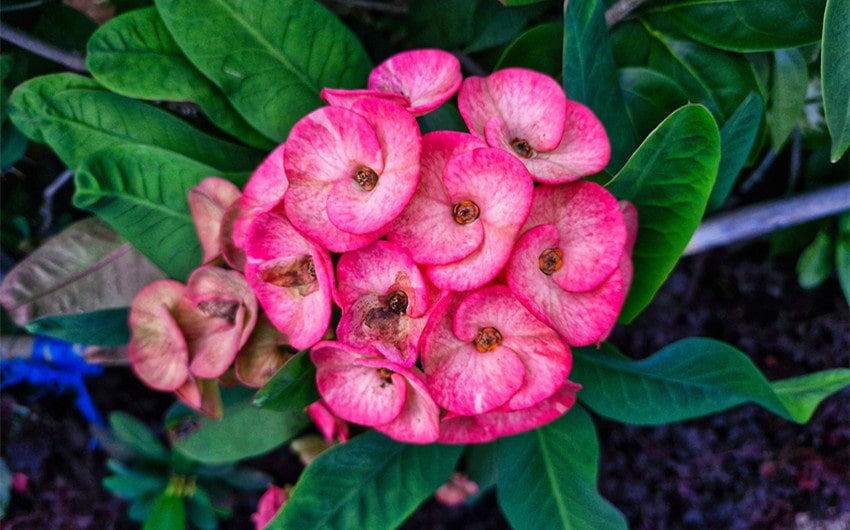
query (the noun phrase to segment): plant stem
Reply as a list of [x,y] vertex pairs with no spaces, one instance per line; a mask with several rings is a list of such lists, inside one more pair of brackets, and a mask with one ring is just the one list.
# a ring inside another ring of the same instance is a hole
[[840,184],[788,198],[757,204],[714,216],[706,220],[699,226],[682,255],[693,255],[717,247],[739,242],[792,226],[850,210],[850,184]]
[[62,65],[71,70],[76,72],[87,73],[84,58],[78,54],[66,51],[37,39],[9,25],[4,22],[0,22],[0,38],[40,56]]
[[605,12],[605,17],[608,28],[612,27],[622,20],[645,1],[643,0],[620,0]]

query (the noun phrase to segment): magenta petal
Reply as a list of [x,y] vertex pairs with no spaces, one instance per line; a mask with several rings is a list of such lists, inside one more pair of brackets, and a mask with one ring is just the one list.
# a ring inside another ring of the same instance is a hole
[[379,65],[371,72],[368,83],[369,89],[404,95],[409,100],[408,111],[415,116],[421,116],[435,109],[450,98],[461,86],[462,76],[459,61],[450,53],[436,49],[420,49],[403,52],[391,57]]
[[411,368],[410,371],[400,371],[405,377],[408,386],[404,407],[396,418],[389,423],[375,426],[377,430],[401,442],[422,444],[431,443],[439,438],[440,410],[428,392],[421,380],[420,372],[415,368]]
[[247,259],[245,276],[273,324],[283,333],[288,335],[290,344],[297,349],[304,349],[315,343],[325,334],[330,320],[333,283],[333,272],[330,257],[326,251],[299,234],[285,218],[273,213],[267,213],[258,217],[249,230],[246,247]]
[[258,215],[271,210],[282,200],[288,188],[288,180],[285,173],[283,163],[283,154],[286,144],[281,144],[271,152],[255,170],[246,184],[239,202],[239,212],[233,227],[233,242],[237,247],[244,248],[247,231],[249,226]]
[[391,93],[379,90],[363,89],[352,90],[346,89],[339,89],[323,88],[320,93],[320,97],[330,105],[349,109],[358,101],[362,99],[372,98],[383,99],[391,102],[406,108],[410,105],[409,99],[403,95]]

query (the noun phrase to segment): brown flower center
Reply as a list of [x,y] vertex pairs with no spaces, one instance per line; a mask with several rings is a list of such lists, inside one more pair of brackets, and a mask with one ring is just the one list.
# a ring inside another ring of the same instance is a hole
[[263,282],[290,289],[294,289],[302,296],[312,293],[318,289],[316,272],[313,260],[311,256],[302,256],[292,261],[267,264],[259,269],[259,275]]
[[510,143],[515,152],[520,156],[527,159],[533,158],[537,153],[527,140],[519,138],[514,138]]
[[201,313],[208,317],[215,317],[222,318],[232,323],[234,322],[237,310],[240,304],[234,301],[220,300],[206,300],[198,303],[197,308]]
[[409,302],[408,297],[405,291],[399,289],[389,294],[386,300],[387,308],[394,313],[401,316],[404,316]]
[[376,186],[379,178],[377,173],[372,169],[366,166],[362,166],[357,169],[353,178],[357,183],[361,189],[368,192],[373,190]]
[[379,375],[384,381],[381,385],[382,388],[387,384],[393,384],[392,377],[394,372],[388,369],[382,367],[377,370]]
[[563,266],[563,251],[559,248],[548,248],[541,253],[538,259],[539,268],[545,275],[551,275]]
[[494,350],[498,346],[502,344],[503,340],[502,334],[495,327],[486,327],[480,328],[478,334],[473,343],[478,351],[482,353]]
[[475,221],[479,216],[480,210],[477,204],[470,200],[463,200],[453,205],[452,211],[455,222],[461,225],[469,224]]

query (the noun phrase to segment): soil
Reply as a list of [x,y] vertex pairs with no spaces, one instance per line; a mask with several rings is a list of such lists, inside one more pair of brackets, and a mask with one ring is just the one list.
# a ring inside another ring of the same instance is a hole
[[[596,418],[602,449],[599,485],[601,493],[623,511],[634,529],[716,528],[721,529],[821,529],[850,527],[850,388],[824,401],[808,425],[796,425],[750,404],[708,417],[660,427],[634,427]],[[767,258],[766,247],[756,244],[734,251],[721,250],[682,260],[650,307],[632,325],[616,330],[611,340],[624,351],[641,358],[674,341],[691,335],[722,339],[747,352],[769,380],[850,365],[849,309],[834,278],[812,292],[797,286],[793,258]],[[139,527],[126,517],[127,503],[112,496],[100,483],[107,474],[104,451],[90,448],[91,435],[86,421],[73,406],[73,397],[20,385],[4,391],[2,398],[2,453],[11,472],[25,475],[29,481],[24,491],[14,491],[2,529],[116,529]],[[86,385],[102,415],[121,410],[139,418],[161,433],[161,417],[172,401],[168,395],[148,390],[125,368],[112,367]],[[404,524],[403,529],[508,529],[492,491],[474,504],[450,509],[430,499]],[[271,475],[278,484],[294,482],[303,467],[286,447],[246,463]],[[251,528],[250,516],[260,493],[235,496],[232,519],[222,521],[221,529]]]

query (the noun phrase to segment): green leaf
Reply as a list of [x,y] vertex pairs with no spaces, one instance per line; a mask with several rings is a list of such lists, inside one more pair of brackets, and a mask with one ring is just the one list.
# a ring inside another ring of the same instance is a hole
[[745,354],[725,343],[707,338],[689,338],[672,343],[646,359],[637,361],[628,358],[606,342],[599,348],[574,348],[574,362],[571,379],[581,384],[580,400],[600,415],[626,423],[645,425],[658,425],[697,417],[727,409],[751,401],[782,417],[800,423],[808,421],[818,403],[832,393],[850,384],[850,369],[835,369],[769,384]]
[[799,284],[805,289],[815,289],[831,276],[834,264],[834,257],[835,247],[833,238],[824,230],[820,230],[812,243],[807,246],[799,257],[796,268]]
[[48,241],[9,271],[0,285],[0,302],[17,325],[65,340],[87,344],[113,345],[126,343],[127,337],[126,310],[139,290],[149,283],[165,277],[152,263],[102,221],[96,218],[89,218],[74,223]]
[[545,23],[525,31],[506,48],[499,59],[494,70],[512,67],[520,67],[535,70],[546,74],[554,78],[561,77],[563,65],[562,55],[563,51],[563,25],[556,23]]
[[201,263],[200,245],[188,205],[187,197],[188,191],[205,177],[218,174],[213,168],[179,154],[156,147],[124,144],[98,151],[80,167],[75,176],[76,192],[74,198],[74,206],[92,211],[108,223],[137,249],[171,277],[183,280]]
[[115,495],[127,500],[164,491],[168,483],[167,479],[163,476],[152,475],[140,473],[130,473],[125,475],[120,475],[110,476],[103,479],[103,486]]
[[282,411],[294,409],[301,410],[321,398],[316,386],[316,369],[310,359],[310,350],[303,350],[287,361],[283,366],[254,397],[253,403],[255,407]]
[[109,21],[94,33],[88,43],[86,65],[96,79],[111,90],[123,95],[139,99],[173,101],[190,101],[196,103],[216,126],[243,142],[268,151],[276,145],[252,128],[232,106],[220,89],[198,71],[184,55],[166,28],[154,7],[132,11]]
[[318,96],[322,88],[363,88],[372,66],[363,46],[348,28],[328,10],[313,0],[280,0],[273,2],[244,2],[237,0],[209,0],[201,10],[192,0],[157,0],[156,5],[163,20],[177,43],[192,63],[224,92],[233,105],[251,125],[267,137],[279,142],[284,141],[295,121],[324,104]]
[[193,495],[186,499],[186,511],[190,522],[195,526],[203,530],[212,529],[217,528],[218,522],[210,497],[203,488],[197,487]]
[[169,453],[149,429],[140,421],[126,413],[115,411],[109,417],[109,423],[116,438],[131,448],[138,454],[149,459],[165,462],[169,462]]
[[252,389],[241,387],[221,389],[224,411],[222,420],[215,420],[202,416],[180,403],[171,408],[166,417],[166,428],[170,434],[173,447],[185,455],[199,462],[210,464],[223,464],[263,454],[293,438],[311,422],[307,414],[299,410],[282,412],[256,408],[251,405]]
[[515,6],[531,4],[538,3],[545,1],[546,0],[500,0],[501,3],[506,6]]
[[585,104],[595,113],[605,127],[611,144],[611,159],[607,168],[611,173],[620,169],[636,145],[636,139],[628,117],[605,21],[604,14],[605,7],[601,0],[565,3],[563,85],[568,98]]
[[825,118],[832,138],[831,160],[836,163],[850,146],[850,44],[850,23],[850,2],[843,0],[827,0],[824,18],[821,60],[821,71]]
[[627,528],[625,517],[598,493],[596,484],[599,459],[599,443],[593,423],[588,414],[578,405],[558,420],[532,431],[500,440],[497,493],[500,506],[513,528],[520,530],[538,529],[543,530],[557,529],[586,530]]
[[49,145],[69,168],[75,169],[89,156],[102,149],[126,144],[156,146],[205,163],[222,171],[252,170],[262,158],[258,152],[204,134],[164,111],[136,100],[106,91],[92,80],[72,74],[56,74],[33,79],[18,87],[12,95],[10,115],[15,125],[31,138]]
[[293,489],[290,498],[275,518],[266,526],[266,530],[278,530],[292,528],[369,528],[380,529],[397,527],[428,497],[449,478],[463,449],[462,445],[416,445],[397,442],[376,431],[371,431],[330,449],[323,453],[306,468]]
[[627,324],[649,303],[674,266],[700,222],[718,170],[720,155],[719,131],[709,112],[702,106],[688,105],[671,114],[644,142],[607,187],[617,198],[631,201],[638,210],[639,226],[637,239],[633,254],[634,274],[632,285],[619,319]]
[[3,140],[0,144],[0,169],[6,170],[23,157],[29,144],[29,139],[17,128],[13,125],[11,121],[4,121],[2,125],[2,130],[0,130],[0,136]]
[[627,67],[620,70],[620,79],[629,118],[638,138],[643,139],[667,116],[680,107],[688,103],[688,96],[677,82],[668,76],[651,69],[639,67]]
[[[521,6],[517,4],[506,9],[490,1],[479,2],[472,18],[473,25],[472,29],[475,37],[463,50],[467,53],[476,53],[503,45],[509,42],[520,34],[530,19],[539,15],[543,10],[543,6]],[[525,2],[529,4],[533,2]]]
[[839,217],[839,230],[836,239],[836,249],[835,262],[838,279],[846,300],[850,303],[850,213],[845,213]]
[[771,93],[771,104],[767,115],[770,128],[771,141],[773,150],[778,152],[793,130],[802,116],[804,111],[808,81],[808,76],[806,62],[801,52],[795,49],[774,50],[774,72]]
[[498,466],[499,444],[498,440],[493,442],[480,444],[469,444],[463,452],[464,471],[470,480],[474,481],[479,487],[479,491],[477,495],[472,495],[468,502],[473,502],[482,495],[489,489],[496,486],[498,478]]
[[764,107],[761,97],[753,91],[741,104],[728,120],[723,125],[720,130],[721,156],[717,178],[708,201],[708,210],[712,211],[722,207],[729,195],[742,169],[746,163],[758,135],[764,113]]
[[802,0],[798,1],[776,0],[676,0],[662,3],[655,11],[665,12],[672,16],[679,29],[694,39],[714,47],[732,51],[746,52],[761,51],[803,46],[817,42],[820,38],[825,0]]
[[164,492],[156,498],[146,521],[142,530],[185,530],[186,520],[184,501],[181,497]]

